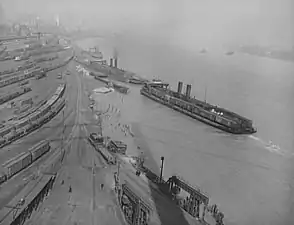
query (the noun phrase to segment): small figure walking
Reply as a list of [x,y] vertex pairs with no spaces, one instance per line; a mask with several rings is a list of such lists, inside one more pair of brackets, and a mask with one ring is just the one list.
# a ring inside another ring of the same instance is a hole
[[104,185],[105,184],[101,183],[100,188],[102,191],[104,189]]
[[70,184],[69,189],[69,193],[72,193],[72,188]]

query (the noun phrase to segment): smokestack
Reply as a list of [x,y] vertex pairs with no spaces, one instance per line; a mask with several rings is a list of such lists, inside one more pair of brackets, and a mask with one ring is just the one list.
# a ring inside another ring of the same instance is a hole
[[181,94],[182,92],[182,88],[183,84],[180,80],[178,83],[178,93]]
[[191,94],[191,86],[189,83],[186,87],[186,97],[189,98]]
[[110,58],[110,67],[113,67],[113,60],[114,59]]
[[114,60],[114,66],[116,69],[118,65],[117,64],[118,62],[116,57]]

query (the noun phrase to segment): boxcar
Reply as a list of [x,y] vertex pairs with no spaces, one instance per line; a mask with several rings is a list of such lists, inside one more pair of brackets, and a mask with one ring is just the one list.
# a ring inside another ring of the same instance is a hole
[[35,161],[36,160],[44,154],[50,150],[50,142],[46,140],[44,140],[40,142],[35,145],[29,149],[30,154],[31,152],[32,157],[32,161]]
[[0,173],[0,185],[6,181],[7,179],[7,177],[5,173],[1,172]]
[[26,118],[24,119],[23,119],[17,122],[16,126],[15,124],[16,129],[22,128],[22,127],[26,126],[29,122],[30,121]]
[[0,147],[5,144],[6,140],[4,138],[0,137]]
[[12,126],[8,126],[4,127],[4,128],[0,130],[0,137],[2,137],[10,133],[12,128]]
[[30,165],[32,161],[31,154],[28,152],[24,152],[9,160],[2,165],[4,167],[7,178],[9,178],[11,177],[22,170],[23,169]]
[[61,100],[57,101],[55,109],[53,110],[55,114],[56,113],[57,114],[64,106],[65,104],[65,100],[63,99],[59,99]]

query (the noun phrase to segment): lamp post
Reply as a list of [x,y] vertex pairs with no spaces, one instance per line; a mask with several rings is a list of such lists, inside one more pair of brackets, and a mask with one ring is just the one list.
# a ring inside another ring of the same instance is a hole
[[61,163],[63,162],[65,154],[64,143],[65,130],[66,128],[65,122],[64,113],[66,106],[65,104],[65,107],[62,112],[63,116],[62,121],[63,119],[63,128],[61,142],[61,152],[62,156],[61,159]]
[[162,183],[163,167],[164,165],[164,158],[165,157],[161,156],[161,162],[160,175],[160,183]]

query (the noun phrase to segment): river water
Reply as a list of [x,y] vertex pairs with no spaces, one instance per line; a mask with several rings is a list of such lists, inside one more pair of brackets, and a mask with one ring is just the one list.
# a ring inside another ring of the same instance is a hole
[[[218,204],[225,215],[225,223],[229,225],[246,225],[250,224],[261,225],[274,225],[293,224],[294,202],[294,122],[293,118],[294,112],[293,102],[294,90],[294,63],[240,54],[227,56],[220,50],[210,51],[206,54],[201,54],[197,51],[189,51],[158,40],[154,37],[138,37],[122,36],[115,39],[89,39],[78,42],[85,48],[98,44],[107,60],[112,53],[114,45],[119,51],[119,66],[137,73],[148,78],[157,77],[169,82],[172,88],[176,90],[177,80],[192,84],[192,95],[204,100],[205,86],[207,90],[206,98],[208,102],[230,109],[253,120],[258,131],[255,135],[243,136],[236,136],[225,133],[203,124],[139,95],[139,87],[133,85],[129,95],[124,98],[124,103],[119,105],[121,111],[127,112],[125,118],[128,123],[138,125],[152,151],[153,156],[159,164],[161,155],[165,157],[165,165],[164,176],[168,177],[173,174],[179,174],[192,183],[199,186],[210,194],[211,202]],[[122,100],[118,97],[117,102]]]

